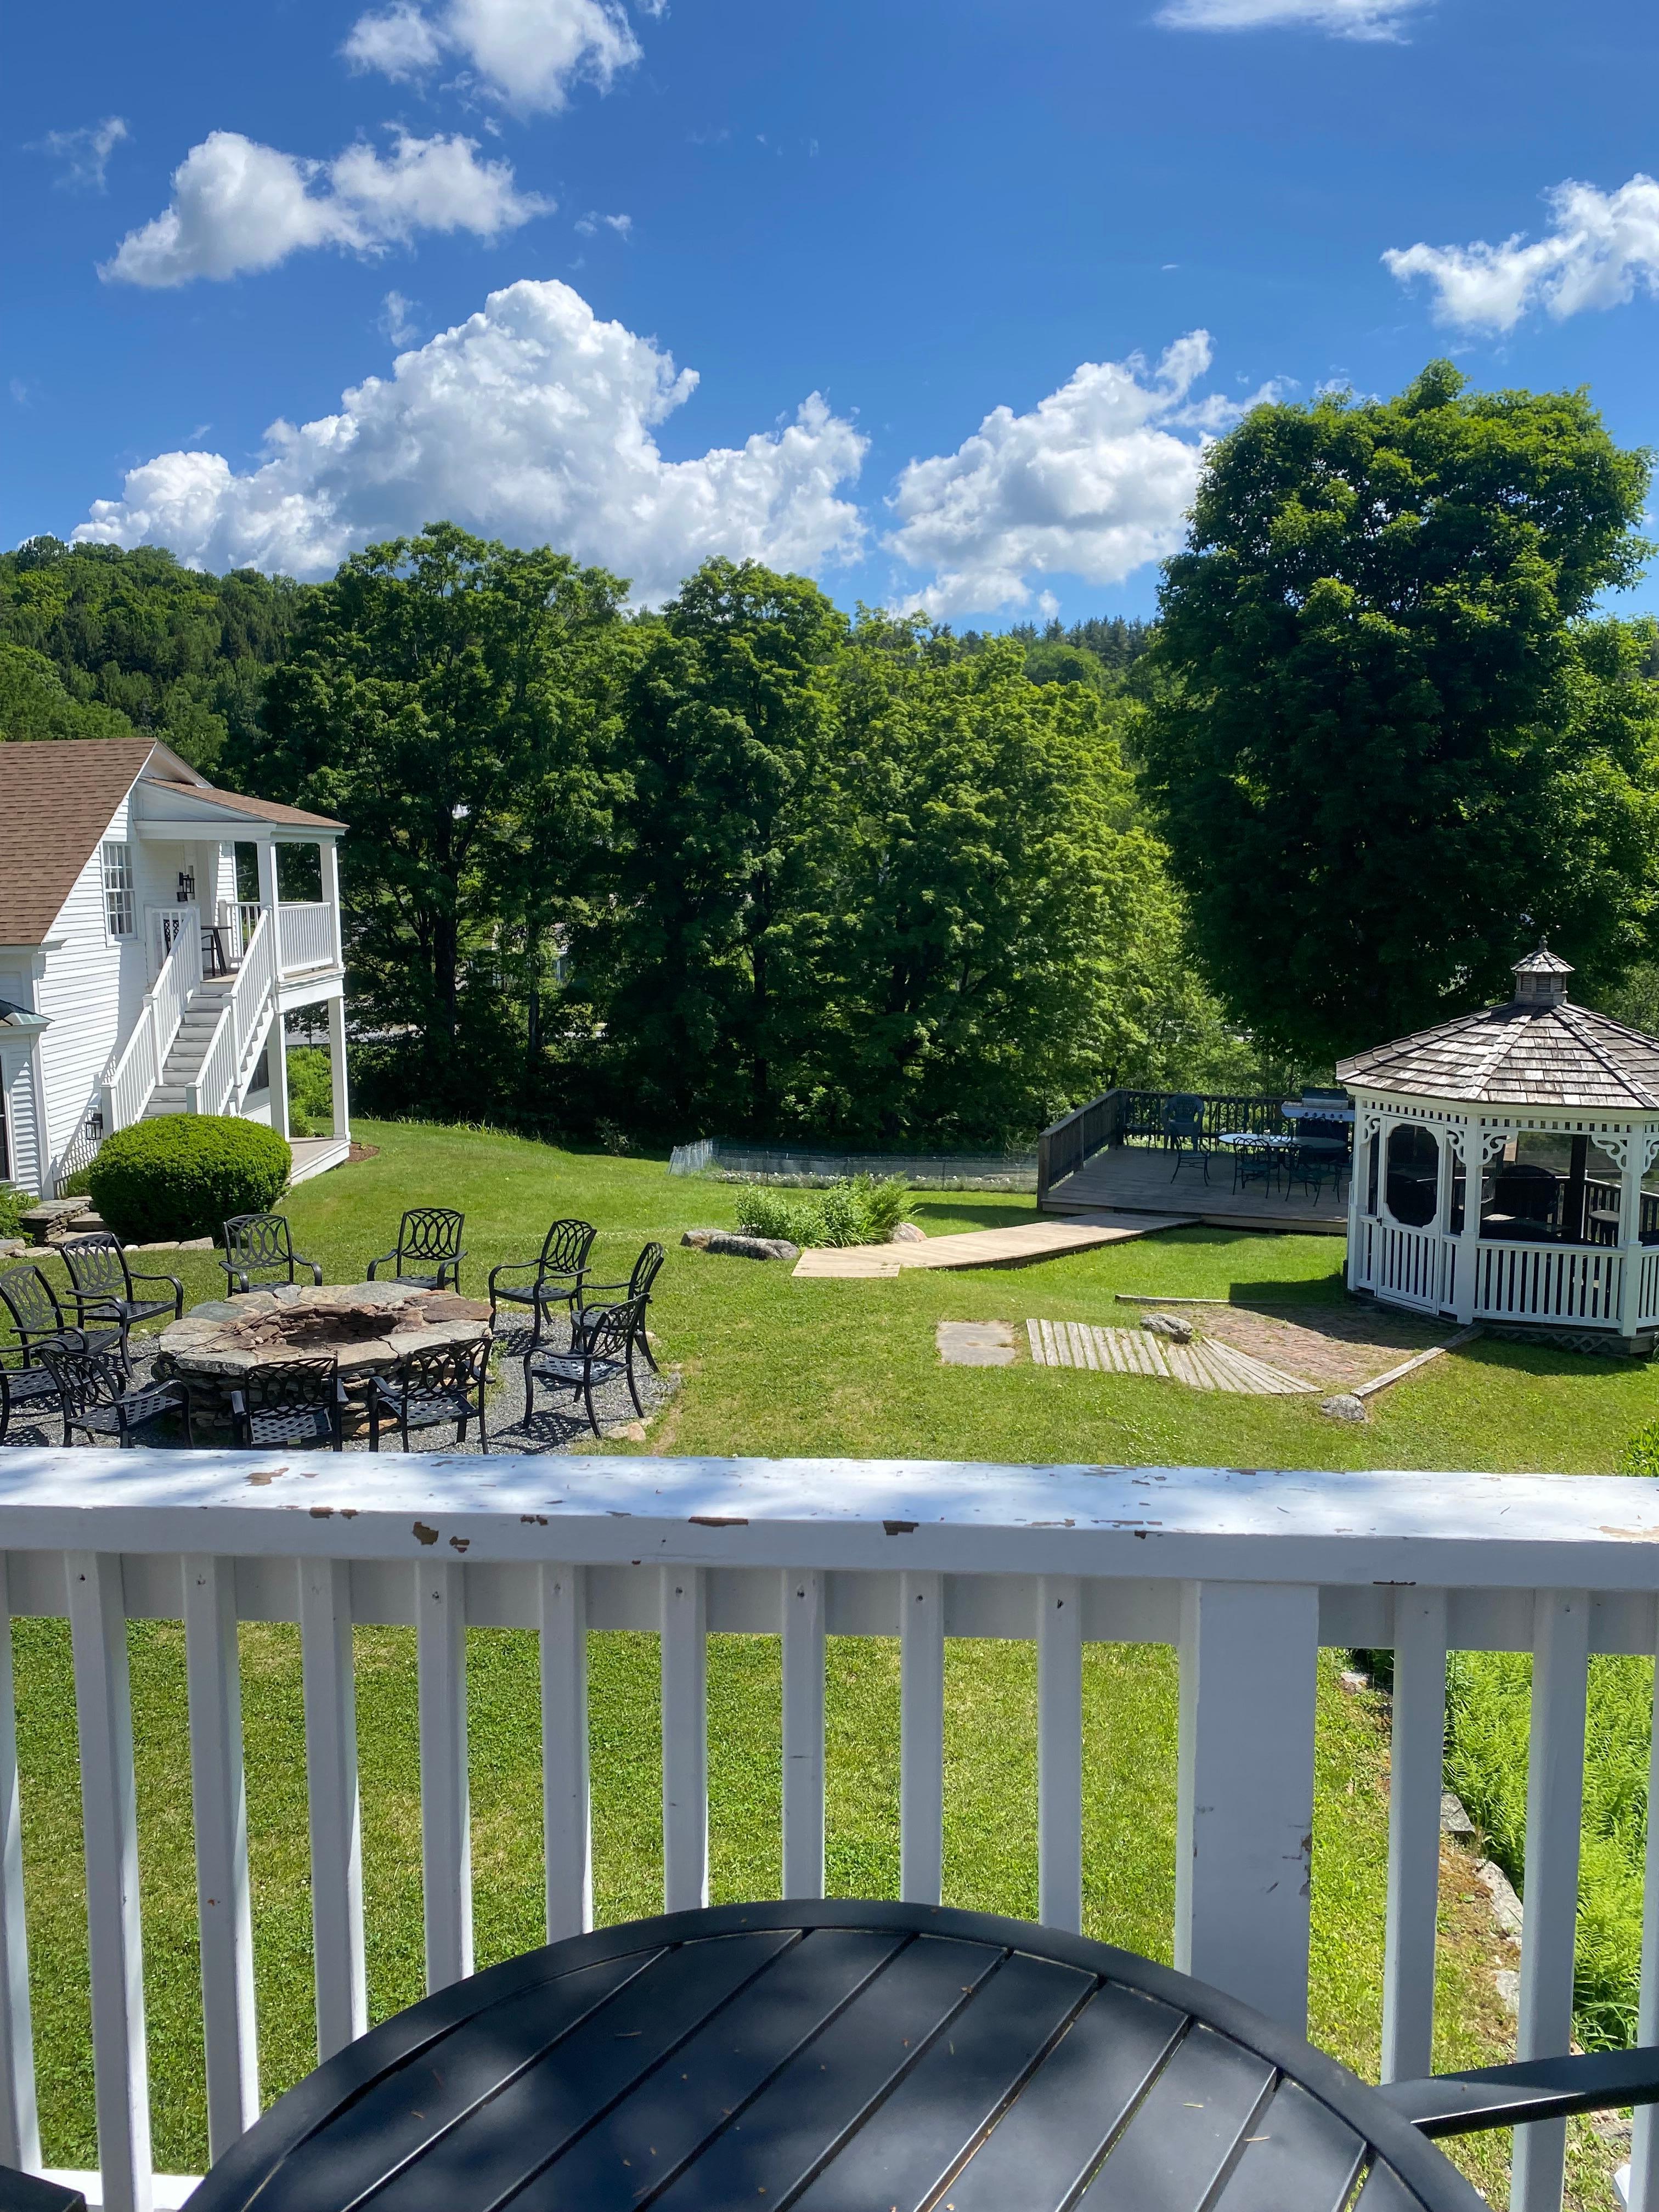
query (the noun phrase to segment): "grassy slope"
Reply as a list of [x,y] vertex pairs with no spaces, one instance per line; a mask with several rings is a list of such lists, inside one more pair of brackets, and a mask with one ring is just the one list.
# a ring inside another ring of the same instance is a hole
[[[1219,1296],[1259,1285],[1288,1299],[1340,1297],[1338,1242],[1190,1230],[1016,1272],[909,1273],[891,1283],[796,1282],[782,1270],[675,1249],[660,1283],[655,1326],[688,1385],[647,1449],[1327,1467],[1374,1465],[1606,1470],[1654,1406],[1649,1371],[1484,1343],[1389,1395],[1366,1430],[1327,1423],[1308,1401],[1226,1399],[1133,1378],[1034,1369],[942,1370],[933,1348],[937,1318],[1125,1318],[1116,1289]],[[554,1212],[579,1212],[600,1226],[596,1260],[620,1278],[644,1238],[732,1220],[728,1188],[668,1178],[659,1164],[564,1153],[507,1139],[384,1126],[361,1131],[381,1155],[301,1188],[289,1203],[298,1244],[339,1281],[392,1243],[403,1204],[449,1202],[467,1211],[471,1285],[497,1259],[527,1255]],[[34,1998],[48,2154],[55,2163],[94,2160],[72,1685],[62,1626],[28,1621],[15,1628]],[[158,2166],[199,2171],[204,2157],[181,1631],[150,1624],[131,1631]],[[1086,1659],[1086,1917],[1091,1931],[1167,1958],[1173,1917],[1175,1667],[1167,1650],[1094,1647]],[[1322,1680],[1316,1825],[1312,2033],[1364,2071],[1376,2066],[1386,1835],[1386,1729],[1373,1701],[1341,1694],[1328,1656]],[[313,2063],[298,1647],[292,1630],[252,1624],[242,1631],[264,2087],[274,2094]],[[946,1898],[1030,1913],[1036,1900],[1034,1660],[1029,1646],[952,1642],[948,1655]],[[540,1939],[539,1790],[533,1639],[507,1632],[471,1634],[474,1856],[480,1965]],[[411,1636],[374,1629],[358,1632],[369,1975],[377,2018],[421,1993],[419,1835]],[[654,1639],[606,1635],[592,1639],[596,1893],[602,1920],[653,1910],[659,1900],[659,1751]],[[839,1638],[831,1644],[828,1711],[830,1887],[843,1893],[891,1893],[897,1873],[897,1654],[886,1641]],[[773,1639],[717,1638],[711,1651],[711,1836],[717,1897],[775,1894],[778,1854],[779,1653]],[[1475,2064],[1503,2050],[1478,1911],[1450,1898],[1443,1941],[1443,2064]],[[961,1194],[921,1200],[918,1215],[931,1232],[1029,1218],[1030,1200]],[[222,1285],[210,1255],[169,1257],[195,1299]],[[1473,2155],[1481,2185],[1501,2196],[1503,2158],[1491,2143]],[[1575,2157],[1588,2204],[1605,2160]]]

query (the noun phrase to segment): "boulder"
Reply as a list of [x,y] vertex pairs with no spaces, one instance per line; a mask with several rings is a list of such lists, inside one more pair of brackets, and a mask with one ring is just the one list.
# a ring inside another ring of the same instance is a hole
[[684,1232],[681,1242],[683,1247],[698,1249],[707,1249],[712,1237],[719,1232],[708,1229],[693,1228]]
[[1162,1337],[1176,1343],[1186,1344],[1193,1340],[1194,1333],[1192,1323],[1178,1315],[1154,1311],[1143,1316],[1140,1325],[1143,1331]]
[[799,1257],[799,1247],[789,1240],[763,1238],[723,1231],[709,1233],[705,1249],[710,1252],[763,1261],[772,1260],[794,1261]]
[[1322,1399],[1320,1407],[1322,1413],[1333,1419],[1358,1425],[1367,1423],[1368,1416],[1364,1401],[1352,1393],[1343,1393]]
[[909,1243],[927,1241],[925,1231],[915,1223],[902,1221],[891,1230],[888,1242],[898,1243]]

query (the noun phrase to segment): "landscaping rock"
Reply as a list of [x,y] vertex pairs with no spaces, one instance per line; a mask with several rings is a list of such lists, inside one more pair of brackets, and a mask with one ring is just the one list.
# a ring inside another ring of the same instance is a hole
[[1014,1364],[1018,1353],[1012,1325],[1000,1322],[940,1322],[936,1326],[936,1346],[943,1364],[968,1367],[1001,1367]]
[[20,1214],[20,1224],[35,1245],[44,1244],[53,1236],[66,1233],[66,1224],[87,1210],[84,1196],[40,1200]]
[[1443,1790],[1441,1800],[1440,1825],[1443,1832],[1459,1839],[1474,1837],[1476,1832],[1474,1826],[1456,1793]]
[[216,1239],[209,1236],[188,1240],[167,1240],[139,1244],[128,1244],[123,1248],[128,1254],[141,1254],[167,1251],[210,1251],[216,1249]]
[[917,1224],[908,1222],[902,1222],[892,1230],[888,1241],[891,1243],[919,1243],[927,1241],[926,1233]]
[[1140,1324],[1142,1330],[1180,1344],[1193,1342],[1194,1332],[1191,1323],[1182,1316],[1161,1312],[1154,1312],[1143,1316]]
[[1359,1425],[1366,1423],[1369,1418],[1364,1401],[1352,1393],[1342,1393],[1324,1399],[1321,1401],[1320,1411],[1333,1419]]
[[0,1259],[11,1259],[24,1252],[27,1248],[25,1240],[19,1238],[0,1238]]
[[794,1261],[799,1257],[800,1248],[790,1240],[762,1238],[721,1231],[709,1233],[705,1249],[710,1252],[763,1261],[770,1260]]
[[720,1232],[708,1229],[693,1228],[684,1232],[681,1242],[683,1247],[698,1249],[705,1249],[708,1247],[711,1238]]
[[1524,1908],[1508,1878],[1494,1862],[1488,1859],[1478,1862],[1474,1869],[1475,1877],[1489,1893],[1492,1901],[1492,1916],[1501,1930],[1517,1942],[1522,1940],[1524,1933]]

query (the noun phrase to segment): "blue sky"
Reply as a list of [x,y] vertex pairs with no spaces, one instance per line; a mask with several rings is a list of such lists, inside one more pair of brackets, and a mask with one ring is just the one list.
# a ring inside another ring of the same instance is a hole
[[[648,599],[714,550],[810,569],[843,602],[920,603],[959,623],[1150,611],[1203,442],[1261,391],[1304,395],[1329,380],[1387,392],[1446,351],[1480,384],[1587,385],[1621,441],[1659,445],[1659,191],[1653,106],[1659,15],[1627,0],[1120,0],[1035,8],[985,0],[782,8],[750,0],[393,0],[136,9],[90,3],[14,18],[6,121],[3,541],[45,531],[169,544],[185,559],[326,574],[348,548],[441,514],[522,543],[550,540],[631,576]],[[1625,604],[1659,606],[1654,582]]]

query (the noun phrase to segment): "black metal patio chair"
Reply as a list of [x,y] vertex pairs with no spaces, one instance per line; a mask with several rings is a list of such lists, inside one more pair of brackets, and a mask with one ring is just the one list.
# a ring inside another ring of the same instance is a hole
[[[65,1343],[40,1346],[39,1354],[55,1379],[63,1417],[64,1444],[72,1444],[79,1430],[89,1445],[114,1440],[121,1449],[133,1446],[135,1432],[174,1413],[183,1416],[186,1445],[193,1444],[189,1392],[173,1375],[159,1375],[149,1382],[136,1382],[115,1355],[78,1350]],[[157,1361],[157,1370],[170,1363]]]
[[217,1262],[228,1275],[230,1292],[249,1292],[253,1275],[280,1275],[291,1285],[299,1268],[309,1268],[313,1285],[321,1285],[324,1279],[320,1265],[295,1252],[287,1217],[276,1213],[250,1213],[228,1218],[222,1225],[225,1255]]
[[[498,1265],[490,1271],[488,1282],[492,1330],[500,1303],[526,1305],[533,1309],[532,1349],[539,1347],[544,1314],[561,1305],[570,1314],[582,1301],[586,1262],[596,1234],[595,1227],[585,1221],[571,1218],[554,1220],[546,1235],[538,1260]],[[516,1285],[502,1279],[515,1274],[528,1275],[533,1272],[533,1279]]]
[[[4,1443],[14,1419],[35,1418],[58,1411],[59,1403],[57,1380],[39,1356],[38,1348],[28,1350],[15,1346],[0,1346],[0,1444]],[[49,1342],[66,1342],[73,1349],[79,1335],[77,1331],[67,1338],[45,1340]]]
[[413,1352],[402,1357],[389,1372],[371,1376],[368,1400],[369,1451],[379,1452],[381,1425],[389,1422],[397,1427],[404,1451],[410,1450],[411,1429],[456,1423],[458,1444],[465,1444],[469,1422],[477,1420],[479,1453],[488,1454],[485,1414],[485,1391],[490,1344],[487,1337],[474,1346],[449,1346]]
[[1282,1169],[1279,1148],[1265,1146],[1240,1146],[1233,1149],[1234,1192],[1238,1194],[1257,1183],[1270,1191],[1276,1187]]
[[1170,1179],[1172,1182],[1177,1178],[1185,1158],[1195,1158],[1200,1165],[1206,1185],[1209,1180],[1207,1152],[1204,1139],[1204,1099],[1196,1094],[1172,1094],[1164,1103],[1162,1123],[1165,1148],[1176,1153],[1176,1165]]
[[239,1448],[325,1446],[340,1453],[343,1447],[343,1416],[349,1400],[335,1358],[313,1358],[273,1363],[251,1369],[230,1395],[230,1407]]
[[33,1364],[32,1353],[41,1343],[66,1338],[80,1348],[116,1353],[125,1366],[128,1361],[128,1325],[117,1304],[100,1304],[89,1300],[79,1301],[78,1319],[72,1323],[53,1285],[39,1266],[26,1263],[0,1273],[0,1304],[5,1307],[24,1368]]
[[[83,1309],[89,1304],[118,1308],[128,1326],[170,1313],[175,1320],[183,1316],[184,1291],[181,1280],[169,1275],[132,1270],[118,1238],[106,1230],[65,1240],[58,1248],[70,1274],[76,1304]],[[140,1298],[135,1286],[140,1283],[166,1283],[172,1288],[171,1298]]]
[[583,1400],[589,1425],[596,1437],[601,1433],[593,1403],[594,1389],[612,1381],[625,1379],[636,1413],[644,1413],[632,1367],[635,1342],[642,1329],[647,1301],[641,1297],[611,1306],[591,1308],[581,1315],[568,1351],[532,1350],[525,1353],[525,1423],[529,1424],[534,1410],[534,1384],[538,1381],[554,1392],[568,1391]]
[[[459,1212],[437,1207],[419,1207],[404,1212],[395,1250],[368,1262],[367,1279],[375,1280],[380,1269],[391,1267],[392,1279],[416,1286],[439,1290],[447,1285],[459,1291],[460,1263],[466,1255],[460,1241],[465,1216]],[[428,1271],[435,1262],[435,1272]]]
[[634,1343],[654,1373],[658,1365],[650,1349],[647,1322],[654,1282],[665,1262],[665,1249],[659,1243],[652,1242],[641,1249],[627,1283],[584,1284],[580,1297],[573,1310],[572,1346],[576,1342],[580,1324],[592,1309],[607,1302],[602,1297],[593,1296],[590,1305],[590,1293],[625,1293],[626,1302],[638,1305],[640,1310]]
[[0,2212],[86,2212],[86,2199],[82,2192],[9,2167],[0,2166]]

